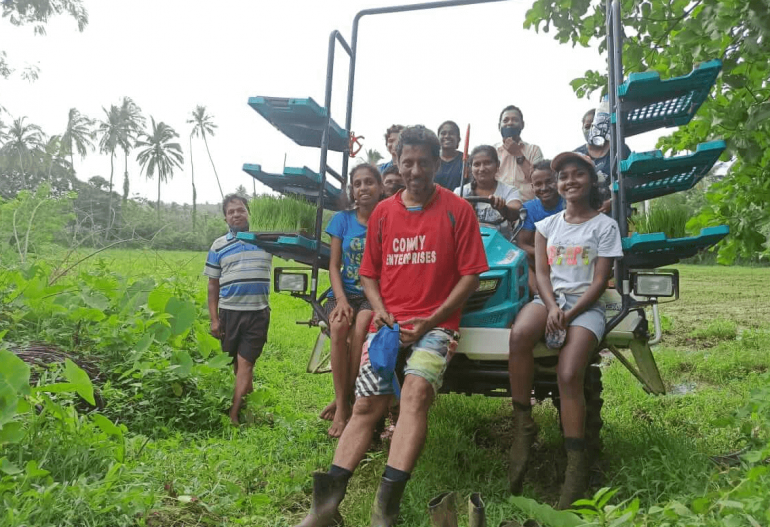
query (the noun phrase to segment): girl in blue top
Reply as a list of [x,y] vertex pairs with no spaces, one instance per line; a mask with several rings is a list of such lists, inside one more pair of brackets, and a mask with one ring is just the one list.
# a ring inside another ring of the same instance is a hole
[[383,191],[382,179],[379,170],[370,164],[362,164],[354,167],[350,174],[349,199],[356,206],[351,210],[339,211],[332,219],[325,230],[331,237],[331,250],[329,272],[331,290],[324,308],[329,318],[331,341],[331,365],[336,399],[321,412],[321,418],[333,421],[328,431],[330,437],[340,437],[351,415],[351,398],[361,359],[362,348],[371,319],[373,310],[365,296],[359,278],[359,269],[363,257],[368,218],[381,198]]

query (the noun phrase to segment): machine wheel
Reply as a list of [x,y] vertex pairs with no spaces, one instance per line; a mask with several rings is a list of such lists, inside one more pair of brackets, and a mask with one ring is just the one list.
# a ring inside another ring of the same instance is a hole
[[[588,456],[589,464],[593,464],[600,456],[602,451],[601,430],[603,426],[603,421],[601,415],[601,410],[603,405],[602,392],[603,389],[601,369],[598,364],[590,364],[586,371],[584,383],[584,394],[586,405],[585,429],[586,451]],[[559,422],[563,434],[563,428],[561,425],[561,414],[560,399],[558,393],[555,393],[551,400],[556,408],[559,415]]]

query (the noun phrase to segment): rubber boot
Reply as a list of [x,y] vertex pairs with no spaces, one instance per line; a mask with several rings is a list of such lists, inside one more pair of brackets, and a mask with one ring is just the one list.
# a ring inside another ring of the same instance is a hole
[[314,483],[312,504],[309,513],[301,523],[295,527],[334,527],[343,525],[343,520],[338,508],[345,496],[347,484],[347,481],[343,478],[335,478],[324,472],[317,472],[313,474]]
[[455,492],[444,492],[431,500],[428,505],[431,522],[432,527],[457,527],[457,521],[456,500],[457,496]]
[[538,430],[537,426],[531,416],[531,406],[524,406],[514,401],[514,439],[509,454],[509,460],[508,479],[511,493],[515,495],[520,495],[522,491],[524,477],[532,445],[536,438]]
[[383,476],[372,508],[371,527],[394,527],[398,520],[400,509],[400,504],[407,481],[394,481],[384,477]]
[[567,466],[565,474],[565,480],[562,489],[557,509],[562,510],[570,508],[575,501],[583,498],[588,486],[588,467],[584,448],[571,448],[567,447]]
[[469,527],[486,527],[486,519],[485,506],[480,493],[472,493],[469,498]]

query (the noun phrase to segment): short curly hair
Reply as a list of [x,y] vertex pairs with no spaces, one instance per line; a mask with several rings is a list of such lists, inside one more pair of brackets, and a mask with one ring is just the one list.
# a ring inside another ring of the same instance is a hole
[[247,199],[239,195],[235,194],[229,194],[224,197],[222,205],[222,210],[224,215],[226,216],[226,211],[228,204],[234,201],[239,201],[243,204],[249,214],[250,212],[249,205]]
[[405,145],[416,146],[424,146],[429,149],[434,160],[440,159],[440,143],[435,133],[431,130],[422,125],[407,126],[400,134],[396,149],[398,158],[402,155],[403,149]]
[[399,133],[406,128],[402,125],[396,124],[392,124],[386,131],[384,135],[384,136],[386,143],[388,139],[391,134],[395,133]]
[[498,126],[500,126],[502,119],[503,115],[507,112],[511,111],[515,111],[518,112],[523,122],[524,120],[523,113],[520,108],[514,105],[508,105],[501,111],[498,120]]

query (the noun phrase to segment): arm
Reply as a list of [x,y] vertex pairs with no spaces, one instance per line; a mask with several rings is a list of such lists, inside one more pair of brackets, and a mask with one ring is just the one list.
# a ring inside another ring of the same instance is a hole
[[530,265],[534,268],[535,264],[535,231],[521,230],[518,235],[517,242],[518,246],[527,253]]
[[519,217],[519,207],[515,206],[521,203],[517,200],[512,200],[506,203],[503,198],[494,195],[489,197],[491,206],[500,213],[503,218],[511,222],[515,222]]
[[607,285],[612,269],[613,258],[605,257],[598,257],[595,264],[593,278],[592,282],[588,288],[580,297],[574,306],[564,314],[568,322],[572,320],[591,306],[599,299],[606,289]]
[[360,280],[364,289],[365,295],[372,306],[374,311],[374,315],[372,321],[377,328],[386,325],[390,328],[396,322],[394,317],[387,310],[382,299],[379,288],[379,281],[373,278],[361,275]]
[[538,294],[545,305],[548,312],[548,317],[546,323],[546,332],[552,332],[558,329],[566,329],[566,325],[565,315],[556,302],[550,277],[550,266],[548,262],[547,251],[547,239],[538,231],[535,235],[535,258],[536,278],[538,289]]
[[445,321],[453,314],[462,307],[471,294],[478,288],[480,280],[478,274],[462,276],[447,298],[436,311],[427,318],[415,318],[402,322],[406,325],[413,325],[413,329],[400,329],[402,344],[409,344],[417,341],[423,335]]
[[331,238],[331,250],[329,268],[329,276],[333,293],[337,304],[333,311],[330,314],[329,319],[330,323],[338,318],[346,317],[350,324],[353,320],[353,310],[349,304],[345,293],[341,275],[342,259],[342,239],[333,235]]
[[220,283],[219,279],[209,278],[207,291],[208,291],[207,301],[210,318],[210,331],[213,336],[220,339],[223,336],[218,312],[218,304],[220,288]]

